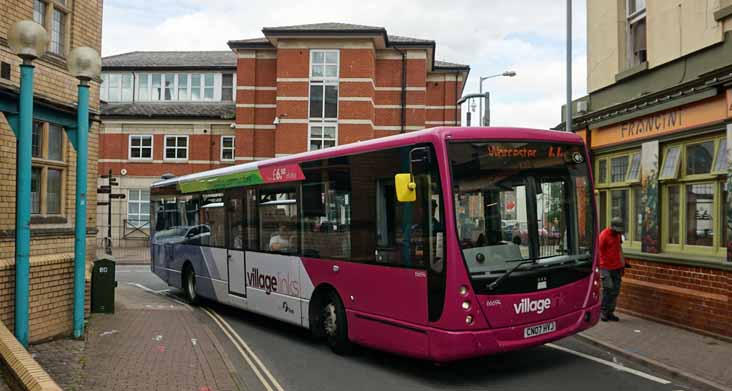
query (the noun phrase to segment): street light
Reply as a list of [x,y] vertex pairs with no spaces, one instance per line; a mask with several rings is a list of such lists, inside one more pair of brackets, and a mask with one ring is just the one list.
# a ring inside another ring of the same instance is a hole
[[74,336],[78,338],[82,337],[84,326],[84,307],[86,243],[87,193],[88,153],[89,111],[89,81],[98,78],[101,73],[101,58],[97,51],[88,47],[79,47],[72,50],[69,56],[68,68],[70,73],[79,80],[78,89],[78,98],[76,144],[77,153],[76,166],[75,240],[74,275],[74,295],[73,318]]
[[[483,116],[482,107],[481,107],[479,116],[481,121],[481,126],[489,126],[490,120],[490,97],[489,92],[486,92],[484,105],[486,106],[486,116],[488,120]],[[497,77],[512,77],[516,76],[516,71],[505,71],[498,74],[480,77],[480,81],[479,92],[482,96],[483,92],[483,83],[485,80]]]
[[28,345],[29,293],[29,271],[31,196],[33,97],[33,77],[34,67],[31,62],[44,54],[48,43],[46,31],[42,26],[34,22],[26,20],[18,22],[12,26],[8,33],[8,43],[10,47],[23,61],[20,67],[20,92],[18,108],[18,118],[16,172],[16,230],[15,253],[16,270],[15,293],[15,336],[22,345]]

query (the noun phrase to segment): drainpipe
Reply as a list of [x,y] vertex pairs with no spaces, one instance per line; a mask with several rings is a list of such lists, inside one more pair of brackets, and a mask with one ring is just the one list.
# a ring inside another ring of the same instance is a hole
[[406,52],[396,47],[393,48],[400,53],[402,58],[401,62],[402,66],[401,75],[401,103],[400,101],[401,109],[401,126],[400,133],[405,133],[406,119],[406,56]]
[[[461,124],[461,108],[460,104],[456,103],[456,107],[454,115],[454,118],[455,126],[460,126]],[[458,96],[458,82],[460,73],[456,71],[455,78],[455,95],[456,102],[458,102],[460,98]]]

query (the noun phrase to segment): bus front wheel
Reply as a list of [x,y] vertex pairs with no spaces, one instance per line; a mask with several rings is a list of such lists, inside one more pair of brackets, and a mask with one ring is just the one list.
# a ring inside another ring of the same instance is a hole
[[342,302],[338,295],[335,291],[330,291],[327,296],[323,306],[321,315],[323,334],[326,336],[328,344],[333,352],[340,355],[349,353],[351,349],[351,344],[348,338],[348,331],[346,313]]
[[189,265],[184,269],[183,280],[183,287],[186,299],[190,304],[198,304],[198,296],[195,289],[196,285],[196,277],[193,268]]

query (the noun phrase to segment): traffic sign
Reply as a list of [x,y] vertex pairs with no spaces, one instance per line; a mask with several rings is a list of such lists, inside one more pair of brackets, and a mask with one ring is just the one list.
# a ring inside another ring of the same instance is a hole
[[99,194],[110,194],[111,192],[111,186],[105,185],[101,185],[103,186],[98,187],[97,192]]
[[126,198],[126,195],[124,194],[111,194],[108,196],[112,199],[122,199]]
[[108,201],[104,201],[102,202],[97,202],[97,206],[105,206],[109,205],[109,202]]

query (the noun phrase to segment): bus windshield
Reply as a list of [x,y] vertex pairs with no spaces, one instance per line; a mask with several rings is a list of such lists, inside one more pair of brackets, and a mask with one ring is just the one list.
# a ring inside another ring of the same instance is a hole
[[548,266],[591,262],[594,229],[591,188],[584,149],[581,145],[531,142],[455,142],[448,145],[452,174],[458,239],[471,277],[496,279],[522,262]]

